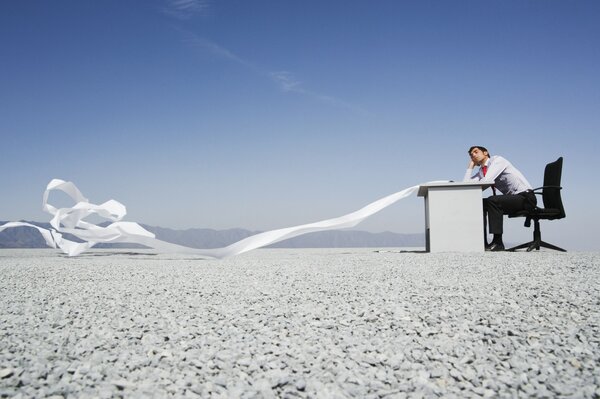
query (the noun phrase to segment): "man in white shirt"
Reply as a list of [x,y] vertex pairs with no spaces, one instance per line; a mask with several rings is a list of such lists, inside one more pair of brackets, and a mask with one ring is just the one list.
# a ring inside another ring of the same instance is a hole
[[[483,199],[484,217],[484,223],[487,214],[489,232],[494,235],[492,241],[488,246],[486,237],[486,251],[504,251],[504,246],[502,238],[503,230],[503,215],[523,210],[531,210],[535,207],[537,202],[531,186],[521,172],[514,167],[511,163],[501,156],[490,156],[488,150],[481,146],[472,146],[468,152],[471,159],[463,181],[478,181],[494,183],[492,187],[494,195]],[[472,172],[475,166],[479,167],[477,173]],[[495,195],[498,191],[504,195]]]

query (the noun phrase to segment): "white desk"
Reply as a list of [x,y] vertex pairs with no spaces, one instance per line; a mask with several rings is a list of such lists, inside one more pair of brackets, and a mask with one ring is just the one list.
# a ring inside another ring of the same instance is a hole
[[452,182],[450,183],[433,183],[419,187],[418,195],[425,198],[426,248],[427,252],[484,252],[484,242],[482,190],[492,185],[488,183],[472,182]]

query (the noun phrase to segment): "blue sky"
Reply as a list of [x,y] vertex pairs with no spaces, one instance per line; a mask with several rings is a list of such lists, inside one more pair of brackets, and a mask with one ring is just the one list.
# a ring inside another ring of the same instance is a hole
[[[4,1],[0,3],[0,95],[1,173],[0,220],[48,220],[41,210],[41,196],[47,182],[55,177],[73,181],[96,204],[114,197],[128,207],[127,220],[175,228],[203,227],[220,229],[238,227],[261,231],[343,215],[383,196],[425,181],[463,178],[469,145],[480,144],[512,161],[536,187],[542,185],[543,165],[563,155],[565,159],[563,182],[567,219],[543,224],[544,239],[572,249],[600,249],[594,237],[600,217],[589,199],[600,195],[587,168],[596,161],[600,123],[600,2],[594,1],[267,1],[192,0],[114,1]],[[367,231],[423,232],[423,199],[408,198],[357,226]],[[521,220],[508,222],[507,242],[530,238]]]

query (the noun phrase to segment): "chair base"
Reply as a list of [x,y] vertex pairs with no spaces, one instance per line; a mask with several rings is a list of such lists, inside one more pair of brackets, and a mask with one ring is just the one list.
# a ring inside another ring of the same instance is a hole
[[559,251],[568,252],[564,249],[556,246],[540,240],[541,241],[533,241],[526,243],[508,249],[505,251],[515,251],[521,249],[525,249],[529,252],[535,250],[540,250],[540,247],[542,247]]
[[541,234],[539,220],[534,218],[534,229],[533,240],[527,243],[522,244],[508,249],[505,251],[515,251],[519,249],[525,249],[529,252],[535,250],[540,250],[540,247],[564,252],[568,252],[564,249],[559,247],[541,240]]

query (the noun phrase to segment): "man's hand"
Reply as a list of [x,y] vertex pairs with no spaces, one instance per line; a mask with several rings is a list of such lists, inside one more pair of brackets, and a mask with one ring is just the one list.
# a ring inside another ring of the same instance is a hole
[[468,166],[468,169],[474,169],[475,165],[474,161],[471,160]]

